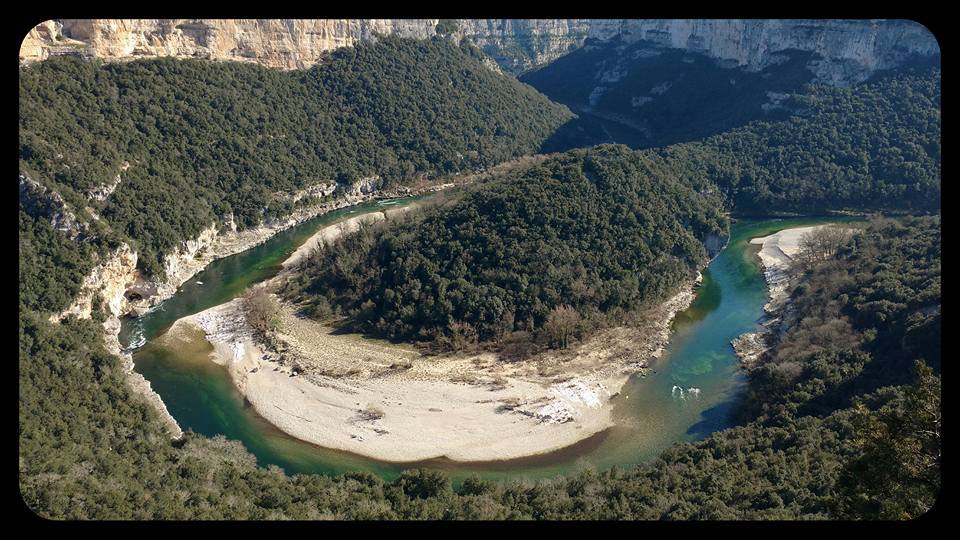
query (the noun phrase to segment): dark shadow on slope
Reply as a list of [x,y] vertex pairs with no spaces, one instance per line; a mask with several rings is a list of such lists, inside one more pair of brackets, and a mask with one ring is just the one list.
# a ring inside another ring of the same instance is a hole
[[634,148],[648,148],[696,140],[730,130],[756,120],[781,121],[792,113],[783,104],[787,95],[801,91],[814,77],[808,66],[820,58],[813,53],[795,50],[778,51],[772,64],[759,72],[725,64],[701,54],[678,49],[667,49],[644,41],[628,44],[615,40],[608,42],[588,41],[585,46],[537,70],[524,74],[521,79],[552,99],[567,106],[580,117],[565,124],[543,146],[543,151],[557,151],[603,143],[622,143]]
[[689,427],[687,431],[687,435],[692,435],[698,438],[703,438],[721,430],[731,427],[737,424],[734,417],[731,413],[736,400],[727,400],[705,410],[701,414],[701,419]]

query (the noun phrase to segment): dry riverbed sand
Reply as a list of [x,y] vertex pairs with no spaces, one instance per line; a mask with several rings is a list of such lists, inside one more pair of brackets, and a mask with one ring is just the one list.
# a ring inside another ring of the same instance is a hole
[[799,251],[801,238],[805,235],[821,228],[833,226],[831,223],[822,225],[785,229],[771,235],[751,239],[750,244],[762,246],[758,253],[769,290],[769,300],[763,308],[772,317],[762,325],[760,330],[743,334],[734,339],[731,344],[744,366],[748,368],[753,367],[768,349],[776,327],[780,327],[781,317],[788,302],[789,270],[792,259]]
[[[181,348],[203,338],[211,345],[210,360],[226,367],[235,385],[259,415],[289,435],[308,442],[385,461],[408,462],[444,457],[458,461],[503,460],[550,452],[573,444],[613,426],[611,398],[617,395],[630,376],[661,355],[668,341],[670,323],[676,313],[688,307],[695,296],[690,286],[650,311],[634,326],[607,329],[570,350],[545,353],[520,362],[501,362],[494,353],[425,356],[414,348],[337,332],[331,327],[297,316],[291,306],[282,303],[282,320],[276,336],[279,348],[273,353],[255,339],[242,314],[240,298],[179,320],[160,339],[169,347]],[[393,213],[407,210],[414,206],[357,216],[320,230],[283,263],[284,271],[264,286],[274,284],[309,256],[314,247],[357,229],[361,223],[379,221]]]
[[242,315],[239,299],[179,320],[162,339],[171,347],[203,335],[212,346],[211,360],[226,367],[238,389],[261,416],[291,436],[325,447],[343,450],[384,461],[407,462],[443,457],[458,461],[502,460],[544,453],[566,447],[612,426],[611,401],[632,373],[642,370],[650,360],[659,357],[667,343],[671,318],[691,303],[694,293],[688,288],[648,313],[634,328],[610,328],[571,350],[540,355],[521,362],[502,362],[493,354],[426,356],[412,348],[352,335],[335,334],[329,326],[298,317],[286,304],[278,333],[279,353],[269,351],[255,340]]

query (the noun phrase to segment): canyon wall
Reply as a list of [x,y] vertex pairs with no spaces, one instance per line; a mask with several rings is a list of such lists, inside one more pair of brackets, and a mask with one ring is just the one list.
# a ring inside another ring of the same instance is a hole
[[[546,64],[593,39],[605,41],[619,39],[629,44],[644,39],[660,46],[701,52],[727,65],[759,69],[780,60],[776,52],[788,49],[818,52],[825,60],[813,70],[823,82],[845,83],[864,79],[876,70],[893,67],[912,54],[928,55],[940,52],[934,36],[917,22],[898,20],[774,20],[534,19],[462,19],[449,37],[457,41],[467,39],[478,46],[505,70],[516,74]],[[118,60],[164,56],[205,58],[252,62],[280,69],[304,69],[318,62],[327,51],[373,39],[379,34],[424,39],[436,34],[436,19],[61,19],[43,22],[27,34],[20,49],[20,62],[27,63],[63,54]]]

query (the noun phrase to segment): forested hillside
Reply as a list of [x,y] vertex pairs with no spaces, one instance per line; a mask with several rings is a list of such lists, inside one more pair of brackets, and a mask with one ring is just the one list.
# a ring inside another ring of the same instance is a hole
[[590,144],[618,142],[637,148],[655,147],[694,140],[720,133],[758,119],[778,120],[788,117],[789,110],[778,104],[779,99],[801,90],[814,76],[806,67],[814,55],[808,51],[783,51],[784,61],[757,72],[721,66],[716,60],[695,52],[661,48],[649,42],[639,41],[628,44],[614,40],[606,42],[588,41],[586,45],[537,70],[526,73],[519,78],[555,101],[565,104],[581,116],[550,140],[545,150],[554,151]]
[[[710,179],[725,193],[727,206],[737,213],[767,215],[780,212],[814,214],[837,210],[876,210],[918,212],[936,212],[940,207],[941,150],[940,83],[939,62],[930,67],[928,62],[877,75],[872,81],[846,88],[807,84],[793,93],[780,92],[779,107],[768,113],[742,115],[738,121],[721,122],[728,130],[705,139],[648,150],[666,158],[678,175],[696,180]],[[739,86],[731,96],[713,94],[717,83],[702,82],[680,88],[713,96],[687,96],[673,105],[691,117],[670,125],[683,126],[702,125],[701,107],[717,107],[717,114],[737,114],[737,103],[753,94]],[[557,138],[570,137],[570,144],[582,145],[576,122],[597,122],[582,114],[582,119],[566,125],[554,135],[553,147]],[[653,101],[636,111],[631,122],[655,117],[673,109],[656,107]],[[679,80],[690,81],[728,71],[717,67],[702,66]],[[787,84],[790,80],[753,74],[758,85]],[[686,64],[675,58],[669,65],[686,73]],[[789,69],[789,61],[776,69]],[[697,136],[693,134],[677,140],[689,140]]]
[[[295,208],[289,194],[318,183],[337,181],[342,189],[363,177],[388,185],[423,176],[470,171],[534,152],[565,134],[561,127],[573,117],[533,89],[487,69],[476,49],[443,42],[394,39],[340,49],[310,71],[277,72],[247,64],[176,60],[133,61],[119,65],[55,58],[20,69],[19,172],[60,195],[87,227],[76,240],[56,229],[45,209],[22,204],[19,210],[19,488],[26,506],[46,518],[79,519],[836,519],[915,518],[932,505],[940,491],[941,238],[939,217],[877,219],[827,260],[799,275],[792,291],[793,325],[749,374],[747,390],[737,408],[740,426],[672,447],[654,461],[630,470],[586,471],[555,479],[504,484],[470,479],[454,490],[443,472],[407,471],[397,481],[385,481],[369,473],[291,476],[276,468],[257,468],[255,458],[238,442],[189,434],[171,443],[154,409],[129,390],[121,360],[104,349],[102,312],[91,320],[66,319],[61,325],[47,321],[72,299],[99,255],[128,241],[139,253],[141,270],[158,273],[164,252],[231,213],[240,228]],[[318,318],[340,312],[357,330],[445,346],[532,336],[553,323],[583,334],[660,300],[692,277],[727,230],[727,212],[804,214],[850,209],[940,213],[940,72],[938,66],[897,71],[852,88],[807,87],[779,102],[793,117],[751,121],[754,112],[723,91],[710,103],[701,91],[721,70],[703,66],[703,80],[669,72],[665,63],[648,74],[659,85],[667,75],[677,74],[673,96],[649,119],[677,141],[738,127],[702,140],[637,151],[613,144],[551,156],[542,162],[468,188],[419,214],[367,229],[319,252],[300,271],[284,293]],[[737,79],[743,91],[758,106],[768,90],[783,90],[767,79]],[[691,99],[705,112],[701,127],[676,112]],[[803,81],[789,61],[780,66],[786,86]],[[629,83],[648,85],[641,70],[625,75]],[[625,105],[628,94],[612,88],[607,97]]]
[[516,330],[538,331],[565,306],[577,311],[575,318],[597,324],[661,299],[690,278],[709,259],[705,244],[712,236],[715,250],[728,227],[720,202],[709,185],[694,186],[678,180],[664,164],[618,146],[605,146],[566,153],[473,189],[459,199],[424,212],[419,217],[385,227],[373,227],[331,245],[313,256],[287,294],[325,315],[333,309],[351,317],[354,328],[396,339],[423,341],[496,340]]
[[[384,186],[419,176],[471,171],[533,152],[571,113],[525,85],[487,69],[478,50],[467,46],[459,48],[441,39],[420,41],[391,38],[338,50],[312,70],[286,72],[240,63],[166,59],[113,64],[58,58],[20,69],[20,170],[32,179],[58,191],[73,208],[93,207],[118,235],[132,239],[144,271],[158,273],[162,256],[181,240],[190,239],[212,223],[232,214],[240,228],[256,225],[266,217],[286,215],[292,208],[291,193],[312,185],[336,181],[345,186],[361,178],[378,177]],[[111,195],[108,188],[119,174],[121,180]]]
[[729,206],[741,213],[766,214],[774,212],[819,213],[829,210],[865,209],[936,212],[940,207],[941,149],[940,69],[924,68],[902,70],[852,88],[812,86],[804,93],[793,96],[787,104],[799,114],[778,122],[759,121],[701,141],[675,145],[654,151],[668,159],[680,174],[694,178],[708,177],[727,195]]
[[[679,266],[649,266],[659,253],[674,250],[669,241],[655,241],[643,236],[648,222],[638,217],[639,229],[617,217],[637,212],[636,200],[620,191],[599,191],[589,203],[576,191],[552,191],[542,173],[533,173],[506,197],[482,192],[467,217],[459,216],[460,209],[446,209],[446,220],[427,221],[421,228],[412,227],[387,241],[372,237],[373,232],[337,245],[314,261],[306,292],[324,294],[319,313],[329,313],[328,305],[354,318],[358,328],[398,339],[428,340],[465,332],[486,339],[496,338],[514,328],[531,330],[542,326],[552,309],[568,302],[585,318],[661,296],[673,283],[659,284],[640,272],[634,282],[632,272],[645,267],[654,275],[677,275]],[[806,94],[792,96],[790,106],[800,114],[778,122],[752,122],[747,126],[700,141],[631,153],[621,146],[616,152],[619,167],[628,162],[642,163],[648,172],[627,168],[616,174],[631,178],[644,174],[692,185],[701,193],[719,190],[726,208],[741,214],[799,213],[808,214],[853,210],[937,211],[940,206],[940,77],[937,68],[904,69],[855,88],[809,87]],[[583,230],[552,230],[551,222],[519,204],[526,197],[539,201],[552,220],[557,204],[589,208],[577,223],[589,223],[593,205],[625,228],[621,232],[596,223]],[[626,257],[643,257],[639,244],[653,251],[653,258],[629,260],[621,267],[606,270],[602,261],[587,255],[587,245]],[[500,237],[515,237],[533,223],[546,242],[555,237],[558,250],[531,243],[498,244]],[[622,184],[627,192],[646,193],[656,191],[644,179]],[[562,173],[561,177],[582,179],[594,172],[587,166],[583,172]],[[506,216],[474,229],[490,213]],[[652,198],[644,202],[655,212],[663,205]],[[605,234],[637,245],[607,242]],[[510,199],[510,206],[497,207],[500,198]],[[404,287],[411,278],[424,287]],[[576,244],[579,233],[588,243]],[[452,304],[442,307],[449,292]],[[667,235],[671,227],[657,224]],[[634,207],[619,206],[630,200]],[[510,220],[520,215],[522,223]]]
[[[772,55],[776,60],[757,71],[731,65],[691,50],[667,49],[649,41],[588,40],[584,46],[536,70],[523,74],[520,78],[553,100],[566,105],[579,115],[547,141],[544,151],[557,151],[603,143],[621,143],[636,148],[651,148],[692,141],[720,134],[756,121],[780,121],[803,111],[805,106],[791,101],[792,95],[809,93],[816,65],[835,61],[811,52],[792,49],[781,50]],[[912,57],[894,71],[901,72],[939,70],[940,56]],[[890,71],[873,74],[873,80],[889,77]],[[841,93],[856,92],[857,85],[851,88],[833,88]]]
[[[693,519],[904,518],[920,516],[934,502],[939,490],[940,378],[927,365],[939,365],[940,299],[934,295],[940,279],[939,218],[917,220],[877,222],[829,261],[805,276],[794,294],[801,318],[812,317],[821,332],[839,324],[855,337],[857,345],[834,348],[832,340],[819,341],[816,349],[796,345],[811,337],[809,324],[792,329],[770,355],[772,359],[751,374],[751,401],[760,405],[759,417],[748,405],[743,426],[719,432],[698,443],[676,445],[652,463],[631,470],[587,471],[556,480],[502,484],[470,479],[455,492],[442,472],[412,471],[389,483],[365,472],[332,478],[318,475],[287,476],[277,469],[256,468],[254,460],[238,443],[189,435],[183,443],[170,444],[151,408],[133,399],[123,380],[118,359],[103,350],[97,321],[68,321],[59,327],[27,312],[20,320],[20,482],[25,503],[43,516],[58,518],[359,518]],[[865,280],[878,284],[848,295]],[[919,300],[901,298],[910,290]]]

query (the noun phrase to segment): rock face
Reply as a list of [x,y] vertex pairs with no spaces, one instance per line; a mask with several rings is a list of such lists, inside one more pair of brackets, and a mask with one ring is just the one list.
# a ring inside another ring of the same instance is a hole
[[379,34],[424,38],[435,33],[436,20],[411,20],[255,19],[63,19],[43,22],[30,32],[21,46],[21,61],[42,60],[52,55],[83,52],[96,57],[111,60],[166,56],[254,62],[267,66],[286,69],[305,68],[317,62],[325,52],[341,47],[350,46]]
[[[730,65],[758,70],[781,60],[776,52],[789,49],[818,52],[825,60],[813,68],[819,80],[838,84],[862,80],[875,71],[896,66],[908,55],[940,53],[935,37],[921,25],[910,21],[836,20],[542,19],[461,19],[450,38],[458,41],[466,39],[477,45],[506,71],[518,73],[543,65],[583,45],[588,38],[604,41],[620,38],[623,42],[649,41],[663,47],[683,49],[702,53]],[[306,68],[320,61],[325,52],[375,38],[379,34],[425,39],[436,34],[436,19],[90,19],[64,19],[43,22],[24,38],[20,51],[20,62],[39,61],[58,54],[75,54],[113,60],[166,56],[254,62],[265,66],[286,69]]]
[[80,221],[64,200],[60,194],[55,191],[48,189],[25,174],[19,173],[19,195],[20,205],[30,213],[48,218],[53,228],[65,234],[71,239],[76,239],[87,230],[86,224]]
[[818,81],[833,84],[848,84],[864,80],[876,71],[895,67],[911,55],[929,56],[940,52],[936,39],[926,28],[915,22],[903,20],[639,20],[625,21],[619,33],[627,43],[643,40],[654,42],[664,47],[682,49],[700,53],[720,61],[728,67],[744,67],[754,72],[783,60],[779,51],[790,50],[808,51],[818,53],[824,60],[811,67]]
[[105,301],[108,314],[116,317],[122,315],[126,308],[126,299],[124,294],[128,286],[133,283],[136,276],[137,253],[132,250],[128,244],[121,244],[121,246],[112,252],[87,275],[77,296],[69,307],[58,315],[51,316],[51,320],[59,320],[69,315],[75,315],[79,318],[89,318],[98,295]]

